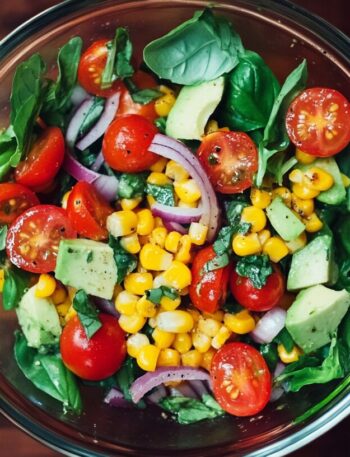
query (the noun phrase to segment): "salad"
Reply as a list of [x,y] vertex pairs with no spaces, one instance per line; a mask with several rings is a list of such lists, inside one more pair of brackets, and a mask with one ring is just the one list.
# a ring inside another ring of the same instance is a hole
[[251,417],[284,394],[342,378],[336,390],[305,414],[313,414],[350,382],[350,156],[350,104],[343,95],[330,87],[307,87],[307,63],[304,59],[283,81],[279,81],[260,55],[246,48],[228,20],[207,9],[145,46],[141,64],[137,66],[127,28],[117,27],[114,37],[104,37],[85,47],[79,37],[74,37],[58,51],[56,79],[47,79],[44,59],[36,53],[17,67],[13,80],[9,126],[0,133],[0,286],[3,308],[17,312],[19,328],[15,333],[14,356],[20,371],[39,389],[61,402],[65,411],[81,414],[85,404],[80,392],[81,384],[98,386],[105,391],[105,404],[116,407],[147,407],[150,403],[183,425],[228,414]]

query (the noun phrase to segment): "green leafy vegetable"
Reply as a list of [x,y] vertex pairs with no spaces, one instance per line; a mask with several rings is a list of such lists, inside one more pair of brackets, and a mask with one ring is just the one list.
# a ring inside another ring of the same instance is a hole
[[229,264],[230,258],[228,253],[224,253],[220,255],[217,255],[212,259],[206,262],[203,268],[203,273],[208,273],[206,272],[214,271],[218,269],[223,268]]
[[147,298],[155,304],[159,305],[163,297],[166,297],[172,300],[175,300],[179,296],[177,291],[176,290],[176,289],[165,286],[160,286],[159,288],[151,289],[147,291],[146,292]]
[[264,358],[271,372],[273,372],[275,369],[277,365],[279,359],[277,349],[277,345],[273,343],[269,343],[265,344],[261,344],[259,348],[259,350],[261,354]]
[[121,198],[126,198],[128,199],[137,197],[141,197],[144,195],[146,184],[146,175],[143,173],[132,174],[124,173],[120,175],[119,179],[118,196]]
[[128,89],[132,99],[135,103],[142,104],[147,104],[165,94],[155,88],[139,89],[135,83],[129,78],[125,78],[125,84]]
[[132,254],[126,251],[121,245],[119,239],[115,238],[110,234],[109,241],[109,246],[113,249],[114,253],[114,258],[117,268],[117,283],[120,284],[124,280],[125,276],[133,271],[137,266],[137,258]]
[[75,295],[73,301],[73,307],[78,314],[79,319],[84,328],[86,335],[89,339],[103,326],[98,316],[99,312],[94,304],[93,304],[84,290],[78,290]]
[[4,250],[6,245],[7,227],[5,224],[4,226],[0,227],[0,251]]
[[192,18],[177,27],[164,36],[149,43],[144,49],[144,60],[148,67],[162,79],[167,79],[175,83],[183,85],[195,85],[207,81],[213,80],[226,73],[230,72],[238,63],[238,56],[243,50],[241,39],[234,31],[227,19],[220,17],[215,17],[210,9],[202,11],[197,11]]
[[161,134],[162,133],[165,134],[166,132],[166,124],[167,118],[165,117],[160,117],[156,119],[155,119],[154,123],[157,128]]
[[295,156],[293,156],[286,160],[286,155],[284,151],[280,151],[275,154],[267,163],[267,170],[272,176],[274,180],[277,184],[281,186],[283,182],[283,178],[285,174],[293,168],[298,162]]
[[273,341],[278,344],[282,344],[287,352],[288,353],[289,353],[293,350],[294,346],[294,342],[291,336],[286,328],[283,328],[280,332],[274,339]]
[[101,97],[94,97],[92,104],[88,111],[85,114],[82,120],[79,130],[78,137],[85,135],[95,124],[100,117],[104,109],[105,103],[105,99]]
[[2,296],[3,307],[5,310],[9,310],[13,309],[18,306],[19,302],[24,294],[26,290],[29,286],[30,279],[30,275],[26,272],[15,267],[5,267],[5,278]]
[[273,269],[270,261],[268,255],[252,255],[248,256],[245,256],[239,259],[236,265],[236,272],[241,276],[249,278],[253,284],[254,288],[261,289],[265,285],[269,276],[273,273]]
[[115,375],[116,386],[123,394],[125,399],[131,401],[131,397],[129,389],[134,380],[139,377],[144,373],[138,366],[135,359],[131,357],[127,357],[120,368]]
[[159,185],[148,183],[147,182],[146,188],[146,193],[149,194],[154,197],[157,202],[168,206],[175,206],[175,202],[173,184]]

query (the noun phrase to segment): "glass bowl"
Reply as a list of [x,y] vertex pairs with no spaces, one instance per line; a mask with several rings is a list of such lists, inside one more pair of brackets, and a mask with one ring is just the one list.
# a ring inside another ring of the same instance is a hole
[[[136,410],[110,408],[102,403],[103,393],[92,388],[84,388],[84,413],[79,417],[63,414],[60,404],[36,389],[19,371],[12,356],[13,334],[16,327],[15,314],[2,312],[0,318],[0,408],[7,417],[28,433],[45,444],[68,455],[89,456],[174,456],[180,453],[183,457],[228,456],[281,456],[304,445],[331,428],[350,412],[350,386],[338,393],[332,401],[316,414],[304,421],[295,420],[336,387],[336,383],[304,389],[299,394],[291,394],[268,406],[263,413],[251,418],[227,417],[186,426],[182,426],[162,418],[159,409]],[[65,2],[48,10],[22,25],[0,43],[0,125],[6,125],[8,116],[8,103],[12,77],[17,64],[35,52],[41,52],[50,69],[54,63],[58,47],[75,35],[82,36],[86,45],[99,37],[112,36],[115,26],[128,25],[135,47],[136,57],[140,60],[143,45],[191,16],[195,10],[205,7],[207,3],[200,0],[75,0]],[[338,89],[350,99],[350,43],[347,37],[325,22],[288,2],[279,0],[236,0],[217,3],[215,9],[230,18],[242,38],[246,48],[260,52],[281,81],[305,56],[309,64],[309,85],[323,85]]]

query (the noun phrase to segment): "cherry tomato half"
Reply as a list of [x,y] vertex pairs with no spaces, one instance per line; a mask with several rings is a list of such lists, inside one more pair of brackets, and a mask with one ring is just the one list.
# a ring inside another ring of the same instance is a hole
[[287,112],[286,119],[286,126],[289,137],[294,144],[303,151],[309,154],[319,157],[326,157],[334,155],[344,149],[350,141],[350,105],[346,98],[336,90],[325,88],[315,87],[304,91],[292,102]]
[[253,181],[253,177],[258,168],[258,153],[255,145],[248,135],[242,132],[230,132],[219,131],[205,136],[198,150],[197,155],[203,166],[212,184],[217,191],[226,194],[239,193],[252,186]]
[[46,273],[54,270],[56,265],[56,260],[59,244],[62,239],[67,239],[76,238],[76,232],[68,218],[65,210],[53,205],[39,205],[28,209],[19,216],[12,224],[9,228],[7,236],[6,245],[7,256],[14,265],[24,270],[35,273]]
[[143,117],[135,114],[125,116],[118,117],[110,124],[104,136],[102,148],[104,157],[109,166],[114,169],[121,172],[130,172],[130,173],[143,171],[147,169],[158,160],[159,156],[147,150],[158,130],[150,121]]
[[247,344],[238,342],[233,342],[225,345],[217,351],[213,358],[210,374],[212,379],[214,396],[222,408],[229,413],[236,416],[250,416],[258,413],[265,407],[269,400],[271,395],[271,375],[263,356],[253,347]]
[[71,371],[81,378],[87,380],[96,381],[104,379],[114,374],[120,367],[126,355],[126,349],[125,334],[119,325],[118,319],[111,315],[100,313],[99,316],[102,326],[89,340],[77,315],[68,321],[62,332],[60,340],[60,350],[63,362]]
[[69,195],[67,203],[67,213],[69,218],[78,234],[84,237],[92,239],[97,241],[106,239],[109,236],[106,228],[106,219],[113,211],[112,207],[103,198],[96,190],[93,185],[82,181],[75,185]]
[[19,215],[27,209],[40,203],[37,197],[34,192],[22,185],[14,183],[2,183],[0,186],[0,224],[9,224],[13,222]]
[[273,265],[274,272],[268,277],[265,285],[260,289],[255,287],[249,278],[238,275],[234,267],[230,280],[230,286],[232,294],[239,304],[252,311],[266,311],[271,309],[279,303],[285,291],[285,282],[280,269],[275,265]]
[[194,258],[192,265],[192,281],[189,290],[191,300],[194,306],[204,312],[213,313],[223,304],[226,298],[231,267],[228,266],[207,272],[203,271],[204,265],[210,260],[214,258],[216,254],[212,246],[208,246],[198,252]]
[[18,183],[32,188],[44,186],[51,182],[58,172],[64,160],[65,146],[64,138],[61,130],[57,127],[48,127],[38,137],[25,159],[19,163],[15,170],[15,179]]

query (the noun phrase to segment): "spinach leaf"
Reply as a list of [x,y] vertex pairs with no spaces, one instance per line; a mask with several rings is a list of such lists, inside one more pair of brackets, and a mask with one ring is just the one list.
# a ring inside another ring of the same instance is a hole
[[277,184],[281,186],[283,182],[283,178],[285,174],[293,168],[298,162],[295,156],[293,156],[286,160],[286,155],[284,151],[280,151],[275,154],[267,163],[267,170],[272,176],[274,180]]
[[239,259],[237,263],[235,268],[238,275],[249,278],[255,288],[260,289],[266,284],[268,278],[273,272],[272,266],[268,256],[266,255],[251,255],[249,256],[245,256]]
[[4,250],[6,246],[7,227],[6,225],[5,225],[0,227],[0,251]]
[[132,174],[126,173],[122,173],[119,177],[118,197],[128,199],[137,197],[141,197],[144,195],[146,184],[146,175],[143,173],[138,173]]
[[240,222],[241,214],[244,208],[248,206],[250,204],[245,195],[241,195],[243,196],[238,196],[234,199],[233,200],[225,201],[225,207],[226,217],[229,224],[232,225],[236,224]]
[[157,117],[159,118],[155,119],[154,124],[156,126],[160,133],[165,134],[166,132],[166,124],[167,118],[165,117]]
[[273,342],[277,343],[278,344],[282,344],[287,352],[289,353],[293,350],[294,344],[294,342],[290,334],[286,328],[283,328],[279,333],[274,339]]
[[179,295],[176,289],[170,287],[164,286],[160,286],[159,288],[151,289],[149,289],[146,293],[148,300],[152,301],[155,304],[159,305],[163,297],[166,297],[172,300],[175,300]]
[[120,368],[115,375],[116,386],[123,394],[125,399],[131,401],[131,397],[129,389],[134,380],[139,377],[144,373],[138,366],[135,359],[131,357],[127,357]]
[[101,97],[94,97],[93,102],[91,106],[84,116],[81,124],[79,130],[78,137],[85,135],[95,124],[100,117],[104,109],[105,103],[105,99]]
[[15,267],[5,268],[5,279],[2,298],[3,303],[3,307],[5,310],[9,310],[13,309],[18,306],[19,302],[24,294],[26,290],[29,286],[30,280],[30,275],[26,272]]
[[226,82],[226,86],[221,116],[224,124],[229,126],[231,130],[249,131],[265,127],[267,123],[275,100],[280,88],[278,81],[271,70],[260,56],[254,52],[250,51],[246,51],[239,56],[239,63],[231,72],[228,76]]
[[167,79],[175,83],[183,85],[194,85],[213,80],[230,71],[237,65],[239,55],[243,50],[241,39],[234,31],[227,19],[220,17],[215,17],[210,9],[202,11],[197,11],[192,18],[177,27],[164,36],[151,42],[145,47],[143,52],[144,60],[148,67],[162,79]]
[[160,185],[153,184],[149,183],[147,183],[146,188],[146,193],[152,195],[158,203],[169,206],[175,206],[175,202],[173,186],[172,184]]
[[124,249],[121,245],[119,239],[115,238],[111,235],[109,237],[109,246],[113,249],[114,253],[114,259],[116,264],[117,270],[117,283],[120,284],[124,280],[125,276],[133,271],[137,266],[137,257],[131,254]]
[[259,166],[256,178],[256,184],[260,187],[267,168],[267,164],[269,159],[278,152],[286,149],[289,144],[289,138],[286,131],[285,124],[285,116],[288,108],[293,99],[305,88],[307,77],[307,64],[305,59],[286,79],[274,103],[266,126],[264,130],[264,134],[259,146]]
[[73,374],[66,368],[58,354],[40,354],[36,349],[28,347],[26,339],[22,333],[16,331],[16,337],[14,349],[14,353],[16,361],[20,369],[28,380],[29,380],[39,389],[59,401],[63,403],[64,407],[78,414],[82,412],[82,403],[80,394],[76,380]]
[[155,88],[139,89],[136,85],[131,78],[126,78],[124,82],[132,98],[133,102],[144,105],[149,103],[154,100],[164,95],[162,92]]
[[261,344],[259,348],[259,350],[261,354],[264,358],[271,372],[275,372],[274,371],[277,365],[279,359],[277,349],[277,345],[273,343],[269,343],[265,344]]
[[84,328],[87,338],[89,339],[103,326],[98,316],[99,312],[91,301],[88,296],[84,290],[78,290],[75,295],[73,301],[73,307],[78,314],[79,319]]

